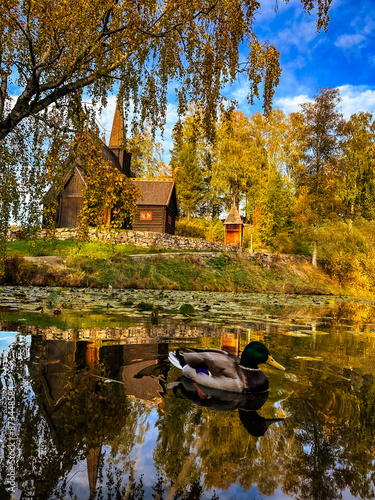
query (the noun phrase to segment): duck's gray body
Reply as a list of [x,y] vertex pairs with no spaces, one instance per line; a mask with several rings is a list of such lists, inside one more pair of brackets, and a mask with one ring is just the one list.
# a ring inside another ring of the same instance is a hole
[[258,368],[248,368],[241,365],[239,357],[229,354],[224,351],[213,349],[198,349],[185,351],[179,349],[169,354],[169,359],[174,366],[181,369],[184,376],[204,386],[216,389],[234,392],[263,392],[268,391],[269,387],[268,381],[264,373]]

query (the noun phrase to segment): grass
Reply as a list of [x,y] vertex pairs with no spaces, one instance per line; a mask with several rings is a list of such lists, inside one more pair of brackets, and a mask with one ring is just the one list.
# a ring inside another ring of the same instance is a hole
[[33,239],[31,240],[16,240],[7,244],[7,256],[16,255],[32,257],[47,256],[74,257],[78,256],[85,257],[92,257],[106,259],[119,255],[143,254],[177,252],[176,250],[166,250],[158,248],[142,248],[131,245],[116,245],[97,241],[89,242],[80,241],[72,239],[62,240]]
[[[236,258],[228,254],[220,254],[216,257],[206,259],[195,253],[168,258],[158,255],[142,260],[130,258],[130,254],[155,253],[155,249],[142,249],[126,245],[115,245],[98,242],[78,242],[74,240],[52,241],[34,240],[29,242],[25,241],[18,241],[9,243],[5,277],[1,283],[16,285],[31,285],[70,286],[106,288],[110,285],[114,288],[130,289],[187,290],[278,293],[359,295],[359,291],[354,288],[347,288],[331,278],[320,269],[315,269],[309,264],[292,264],[284,265],[276,263],[269,268],[262,265],[256,261],[240,254]],[[52,255],[65,257],[66,267],[55,268],[43,263],[25,261],[22,256],[45,256]]]

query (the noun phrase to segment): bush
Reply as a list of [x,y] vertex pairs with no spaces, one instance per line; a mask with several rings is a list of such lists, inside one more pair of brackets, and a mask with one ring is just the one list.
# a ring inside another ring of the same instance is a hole
[[5,259],[4,264],[4,272],[2,278],[2,283],[9,285],[27,285],[31,277],[35,271],[35,267],[30,263],[25,261],[23,257],[18,254],[14,254],[14,255]]
[[191,218],[189,222],[187,219],[182,219],[176,222],[176,229],[175,234],[179,236],[188,237],[192,237],[223,243],[224,241],[224,227],[223,223],[219,220],[208,220],[195,218]]
[[318,258],[328,272],[342,283],[360,287],[364,289],[369,290],[373,288],[375,284],[375,221],[367,221],[363,219],[357,219],[351,229],[344,221],[328,223],[319,229],[318,234]]

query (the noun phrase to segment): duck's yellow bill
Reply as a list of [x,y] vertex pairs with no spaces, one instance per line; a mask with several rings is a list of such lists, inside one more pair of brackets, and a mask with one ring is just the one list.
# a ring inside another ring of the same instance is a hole
[[268,360],[267,358],[266,363],[270,365],[283,371],[287,370],[280,364],[275,361],[272,357],[273,356],[268,356]]

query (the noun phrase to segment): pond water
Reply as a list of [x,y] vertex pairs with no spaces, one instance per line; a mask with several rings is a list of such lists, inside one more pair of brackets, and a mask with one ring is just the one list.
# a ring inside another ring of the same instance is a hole
[[[110,297],[112,308],[108,307],[108,297],[97,291],[76,291],[15,289],[7,288],[0,293],[0,371],[1,377],[0,498],[31,499],[266,499],[375,499],[375,308],[373,303],[320,297],[299,297],[222,294],[189,294],[185,292],[117,292]],[[262,364],[270,383],[269,395],[253,397],[218,392],[202,394],[196,387],[180,379],[180,372],[168,362],[168,352],[179,346],[220,348],[238,354],[252,339],[266,343],[274,358],[286,368],[285,373]],[[180,308],[183,303],[193,304],[196,314],[182,314]],[[153,303],[153,310],[146,310],[139,303]],[[72,299],[72,307],[58,307]]]

